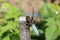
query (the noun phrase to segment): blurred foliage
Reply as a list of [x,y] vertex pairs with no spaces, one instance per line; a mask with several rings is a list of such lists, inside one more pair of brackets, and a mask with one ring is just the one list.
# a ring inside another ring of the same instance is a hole
[[[48,3],[44,4],[40,12],[42,13],[40,14],[43,21],[46,21],[45,26],[47,26],[46,31],[45,29],[45,34],[46,40],[55,40],[59,35],[60,37],[60,12],[59,14],[60,7],[56,5],[52,4],[46,4]],[[57,12],[59,13],[56,13]],[[60,40],[60,39],[59,38],[59,40]]]
[[4,15],[0,17],[0,40],[19,40],[20,36],[19,38],[19,34],[18,25],[19,25],[18,22],[18,18],[23,15],[21,13],[23,12],[21,10],[9,4],[5,3],[3,3],[1,7],[0,8],[1,8],[0,13],[1,14],[2,14]]
[[[32,28],[30,28],[31,34],[32,36],[31,37],[32,39],[34,39],[34,40],[60,40],[58,37],[60,37],[60,13],[59,13],[60,12],[60,7],[53,4],[47,4],[47,3],[43,3],[41,10],[39,11],[40,12],[40,16],[42,20],[41,23],[38,24],[38,23],[36,25],[40,33],[40,35],[37,35],[34,33]],[[18,19],[20,16],[23,16],[22,10],[20,10],[19,8],[17,8],[9,4],[5,3],[2,4],[2,7],[0,7],[1,8],[0,13],[2,16],[0,17],[0,40],[20,40],[20,37],[19,37],[19,24],[18,24]],[[56,12],[58,11],[58,14]],[[2,13],[2,14],[1,13]]]

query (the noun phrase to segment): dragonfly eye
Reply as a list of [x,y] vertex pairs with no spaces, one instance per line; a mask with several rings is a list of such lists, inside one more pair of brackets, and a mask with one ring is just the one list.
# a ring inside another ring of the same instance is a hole
[[34,21],[30,18],[32,17],[26,16],[26,25],[29,26],[30,26],[34,23],[31,21]]

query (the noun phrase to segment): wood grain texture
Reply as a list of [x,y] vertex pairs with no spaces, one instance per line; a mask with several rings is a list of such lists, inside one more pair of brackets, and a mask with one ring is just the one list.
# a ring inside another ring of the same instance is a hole
[[[31,37],[29,27],[24,24],[27,24],[23,21],[24,22],[20,22],[20,40],[31,40]],[[28,28],[28,29],[27,30],[27,28]]]

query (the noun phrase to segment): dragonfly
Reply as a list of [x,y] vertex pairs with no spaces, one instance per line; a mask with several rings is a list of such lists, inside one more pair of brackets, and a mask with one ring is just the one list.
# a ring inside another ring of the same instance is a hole
[[[33,22],[32,27],[32,28],[37,35],[39,35],[39,32],[37,28]],[[34,15],[34,7],[32,7],[32,22],[34,18],[34,16],[38,16],[39,15]]]
[[[37,35],[39,35],[39,32],[34,22],[34,17],[38,16],[38,15],[34,13],[34,7],[32,7],[32,15],[27,14],[28,15],[30,15],[28,16],[24,17],[20,17],[19,19],[22,23],[22,21],[26,21],[26,25],[29,26],[32,26],[32,28]],[[31,16],[32,16],[32,19],[30,21],[29,17],[30,16]],[[22,20],[22,18],[23,18],[23,19]],[[30,27],[28,27],[28,28],[29,28]]]

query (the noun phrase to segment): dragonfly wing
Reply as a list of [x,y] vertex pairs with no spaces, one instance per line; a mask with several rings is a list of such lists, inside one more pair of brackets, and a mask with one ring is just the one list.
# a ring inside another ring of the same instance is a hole
[[38,36],[39,34],[39,33],[35,25],[36,24],[32,24],[32,27],[34,31]]

